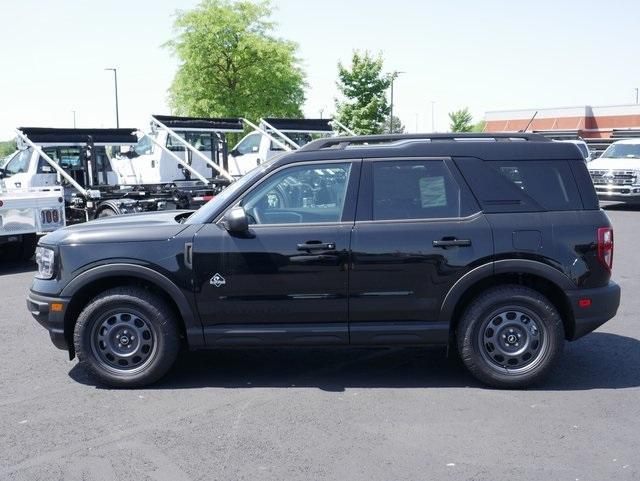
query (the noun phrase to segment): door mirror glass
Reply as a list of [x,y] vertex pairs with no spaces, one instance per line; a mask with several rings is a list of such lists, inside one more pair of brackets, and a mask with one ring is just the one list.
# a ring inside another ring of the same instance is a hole
[[249,226],[248,223],[248,219],[245,211],[243,207],[235,207],[228,212],[225,216],[224,221],[224,225],[227,231],[234,233],[242,233],[248,231]]

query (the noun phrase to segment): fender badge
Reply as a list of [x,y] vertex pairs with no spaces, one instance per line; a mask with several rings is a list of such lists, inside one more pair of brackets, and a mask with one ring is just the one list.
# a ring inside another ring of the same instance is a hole
[[210,284],[215,286],[217,288],[226,285],[226,281],[223,276],[222,276],[218,273],[217,273],[210,279]]

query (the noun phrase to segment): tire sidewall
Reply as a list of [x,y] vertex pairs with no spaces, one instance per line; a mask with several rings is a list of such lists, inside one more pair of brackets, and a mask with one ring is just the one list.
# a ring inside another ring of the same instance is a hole
[[[459,349],[464,362],[474,375],[484,382],[497,387],[514,388],[524,387],[540,381],[552,367],[562,350],[564,343],[564,333],[560,316],[554,306],[545,298],[536,291],[526,288],[514,287],[510,289],[511,293],[507,297],[505,289],[497,289],[489,292],[472,303],[466,311],[458,334],[459,342]],[[479,331],[489,315],[501,308],[514,308],[518,306],[535,313],[544,329],[546,347],[539,358],[535,361],[536,365],[533,369],[520,373],[514,373],[505,368],[504,373],[489,364],[491,362],[482,355],[479,339]]]
[[[147,299],[138,298],[128,295],[115,294],[96,299],[87,306],[80,315],[76,324],[74,337],[76,350],[78,357],[101,381],[111,385],[126,387],[152,383],[161,377],[167,371],[167,364],[172,364],[175,357],[174,349],[169,344],[176,332],[168,328],[170,324],[162,311]],[[153,351],[150,358],[140,369],[129,372],[105,366],[94,351],[92,338],[97,323],[104,319],[108,314],[116,311],[127,311],[139,314],[146,320],[153,333],[154,339]]]

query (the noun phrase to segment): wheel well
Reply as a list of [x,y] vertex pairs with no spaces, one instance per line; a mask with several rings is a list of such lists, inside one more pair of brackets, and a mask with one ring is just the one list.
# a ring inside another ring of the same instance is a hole
[[64,333],[69,346],[70,353],[70,357],[75,356],[73,341],[73,333],[78,316],[90,300],[110,288],[124,286],[135,286],[143,288],[155,293],[165,301],[172,310],[179,322],[179,326],[182,338],[186,341],[186,332],[183,318],[177,305],[168,292],[149,281],[132,276],[114,276],[112,277],[100,278],[84,286],[73,295],[66,311],[64,322]]
[[465,291],[458,301],[452,315],[451,321],[450,340],[454,339],[458,323],[464,311],[471,301],[481,292],[489,288],[501,285],[512,284],[524,286],[528,287],[537,291],[549,299],[558,311],[562,319],[565,333],[565,338],[570,338],[574,329],[574,321],[573,312],[566,296],[561,288],[554,283],[542,277],[531,274],[519,273],[505,273],[483,279],[474,284]]

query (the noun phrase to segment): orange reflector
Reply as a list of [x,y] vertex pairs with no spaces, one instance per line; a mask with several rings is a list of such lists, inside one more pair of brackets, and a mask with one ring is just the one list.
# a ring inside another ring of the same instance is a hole
[[591,306],[592,302],[591,299],[587,298],[583,298],[579,300],[579,307],[583,308],[587,308]]
[[54,312],[62,312],[64,307],[65,306],[61,303],[52,303],[51,306],[51,311]]

